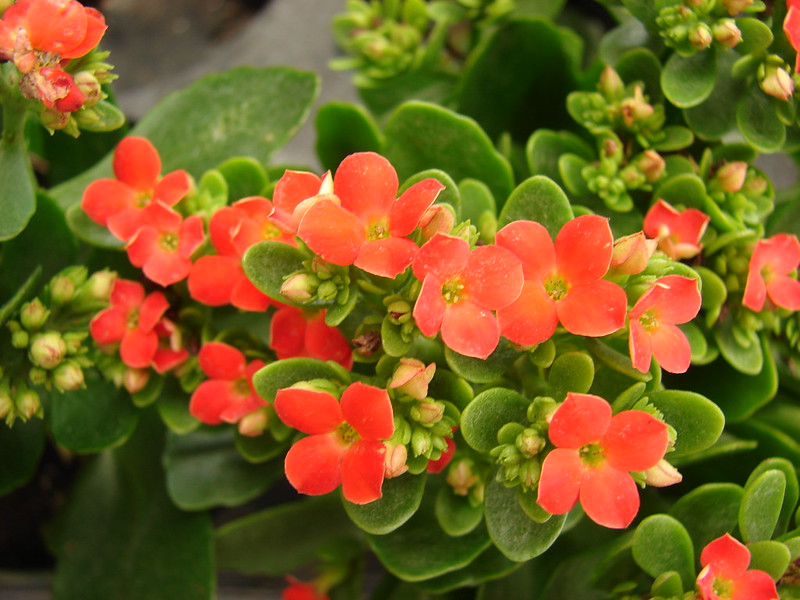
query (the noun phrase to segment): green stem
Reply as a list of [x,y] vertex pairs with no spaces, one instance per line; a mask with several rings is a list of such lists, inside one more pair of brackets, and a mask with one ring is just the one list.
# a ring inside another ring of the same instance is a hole
[[18,83],[18,73],[11,63],[6,63],[0,71],[0,102],[3,108],[2,117],[3,128],[0,143],[8,148],[25,143],[25,126],[28,114],[26,103],[19,90]]

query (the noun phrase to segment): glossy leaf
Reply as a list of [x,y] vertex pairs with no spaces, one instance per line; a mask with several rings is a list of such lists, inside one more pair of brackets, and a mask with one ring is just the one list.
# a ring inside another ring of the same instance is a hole
[[674,503],[669,511],[670,515],[679,520],[689,533],[697,556],[708,543],[727,532],[733,531],[738,524],[738,515],[744,492],[741,486],[730,483],[708,483],[700,486],[690,491]]
[[467,534],[476,528],[483,519],[483,504],[471,504],[467,497],[455,494],[451,486],[446,484],[440,487],[436,497],[435,512],[437,521],[446,534],[455,537]]
[[800,488],[796,471],[794,466],[788,459],[777,457],[772,457],[760,463],[751,473],[745,486],[745,490],[753,482],[764,473],[771,470],[777,470],[782,472],[785,477],[785,487],[780,515],[773,536],[782,535],[788,528],[797,503],[800,498]]
[[360,107],[356,105],[340,102],[330,102],[320,107],[315,118],[315,126],[317,133],[316,151],[324,169],[334,170],[346,156],[355,152],[374,151],[379,151],[383,144],[382,135],[370,114]]
[[674,52],[668,59],[661,74],[661,85],[664,93],[668,100],[680,108],[688,108],[702,103],[713,91],[717,73],[716,64],[716,53],[712,50],[706,50],[686,57]]
[[554,238],[565,223],[574,217],[568,198],[561,188],[552,180],[544,176],[534,176],[522,182],[515,188],[499,215],[498,220],[498,228],[517,220],[530,220],[538,222],[544,226],[550,234]]
[[786,476],[781,470],[773,469],[762,473],[746,484],[744,494],[739,513],[739,526],[743,541],[748,542],[767,540],[771,538],[779,519],[786,488]]
[[725,423],[725,417],[719,407],[707,398],[695,392],[672,390],[662,390],[648,394],[648,399],[664,416],[664,420],[677,431],[677,436],[674,451],[669,454],[667,458],[677,458],[707,449],[715,443],[723,431]]
[[503,425],[510,423],[525,423],[527,412],[530,402],[520,394],[512,390],[497,387],[486,390],[477,395],[469,405],[463,411],[461,421],[461,431],[468,445],[479,452],[487,453],[498,445],[497,434]]
[[634,560],[643,570],[653,577],[657,577],[663,572],[674,571],[679,574],[683,583],[684,589],[690,589],[695,578],[694,551],[689,533],[677,519],[665,514],[658,514],[647,517],[639,524],[634,533],[632,549]]
[[490,546],[473,561],[460,569],[417,583],[417,587],[427,592],[441,594],[453,590],[457,593],[456,588],[473,587],[488,580],[493,580],[508,574],[516,569],[519,565],[505,557],[496,547]]
[[786,138],[786,127],[777,115],[776,103],[781,101],[766,95],[758,86],[753,86],[737,105],[736,118],[739,129],[746,141],[761,152],[774,152],[780,149]]
[[3,217],[0,221],[0,241],[12,239],[24,229],[36,210],[36,197],[32,172],[28,157],[27,146],[23,135],[14,136],[9,134],[0,139],[0,213]]
[[427,475],[417,475],[405,474],[399,477],[384,481],[382,489],[383,496],[378,500],[362,505],[358,505],[347,501],[343,502],[345,510],[352,521],[361,529],[371,534],[382,535],[392,532],[405,523],[412,517],[419,507],[425,490]]
[[766,572],[775,580],[779,580],[786,572],[791,560],[790,550],[785,544],[778,541],[766,540],[749,543],[747,547],[751,555],[751,562],[748,569],[760,570]]

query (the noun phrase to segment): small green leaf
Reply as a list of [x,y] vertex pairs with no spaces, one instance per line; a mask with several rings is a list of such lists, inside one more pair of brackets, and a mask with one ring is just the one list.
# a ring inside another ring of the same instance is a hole
[[497,348],[485,359],[480,359],[459,354],[445,346],[445,358],[449,367],[456,373],[468,381],[476,383],[487,383],[499,379],[514,360],[518,357],[518,353],[505,338],[501,338]]
[[468,534],[478,526],[483,519],[483,504],[473,505],[467,497],[455,494],[451,486],[446,484],[441,486],[436,496],[435,511],[437,521],[447,535],[455,537]]
[[526,144],[526,155],[528,166],[532,175],[542,175],[559,182],[560,173],[559,160],[563,155],[570,154],[586,161],[595,160],[595,150],[585,141],[573,133],[566,131],[555,131],[548,129],[540,128],[535,131]]
[[653,597],[673,598],[677,598],[683,595],[684,590],[680,574],[674,571],[667,571],[656,577],[651,588],[651,593]]
[[517,220],[531,220],[542,224],[554,239],[563,226],[574,217],[571,206],[567,197],[561,188],[552,180],[544,176],[533,176],[516,187],[509,197],[508,201],[501,211],[498,220],[498,228]]
[[33,177],[24,136],[21,135],[9,141],[5,135],[0,140],[0,212],[3,216],[0,220],[0,241],[12,239],[24,229],[36,210],[36,197]]
[[496,214],[496,204],[489,188],[483,182],[473,179],[468,178],[461,181],[458,186],[459,191],[461,198],[461,221],[469,220],[472,224],[478,225],[481,215],[488,211],[493,215]]
[[269,182],[268,177],[261,163],[251,157],[235,157],[229,159],[217,166],[216,170],[223,176],[227,184],[229,203],[251,196],[259,196],[263,194]]
[[354,504],[345,500],[343,504],[348,516],[357,526],[368,533],[382,535],[392,532],[404,524],[412,517],[419,507],[425,490],[427,475],[412,475],[407,473],[398,477],[383,481],[382,498],[363,505]]
[[739,514],[739,526],[744,542],[767,540],[771,538],[779,519],[786,488],[786,475],[780,470],[774,469],[765,471],[746,484]]
[[381,324],[381,342],[384,352],[390,356],[401,357],[405,356],[410,350],[413,344],[413,340],[406,340],[402,335],[401,330],[401,326],[392,323],[388,314],[383,320]]
[[495,149],[489,137],[473,120],[436,105],[419,102],[408,102],[399,107],[390,117],[385,129],[386,143],[383,153],[396,169],[401,181],[420,171],[432,168],[440,169],[450,175],[457,182],[469,177],[486,183],[499,203],[507,197],[513,186],[513,178],[510,165]]
[[780,516],[777,523],[773,537],[784,534],[789,526],[795,508],[800,497],[800,488],[796,471],[792,463],[788,460],[784,458],[772,457],[761,462],[752,472],[749,477],[745,488],[763,473],[770,470],[778,470],[784,473],[786,484]]
[[702,179],[696,175],[691,174],[673,176],[659,186],[654,193],[654,197],[662,199],[674,206],[679,207],[696,208],[700,210],[704,210],[707,202],[707,196],[706,187]]
[[5,457],[0,463],[0,496],[4,495],[25,484],[35,473],[45,447],[46,433],[43,421],[36,417],[26,422],[18,421],[12,426],[0,425],[0,456]]
[[772,579],[777,581],[785,574],[791,559],[790,549],[785,544],[777,541],[767,540],[749,543],[747,547],[751,555],[751,562],[747,569],[764,571],[769,574]]
[[636,47],[626,52],[615,61],[614,68],[625,83],[630,84],[640,81],[644,86],[644,93],[647,97],[650,104],[663,103],[663,96],[660,85],[661,65],[661,60],[649,49],[642,47]]
[[766,94],[757,86],[752,86],[739,102],[737,106],[736,115],[737,125],[745,140],[761,152],[769,153],[779,151],[786,138],[786,126],[778,116],[776,104],[781,101]]
[[665,127],[661,130],[665,137],[659,139],[652,144],[653,149],[662,152],[670,152],[684,149],[691,145],[694,141],[694,135],[691,129],[682,126],[670,125]]
[[554,398],[559,401],[565,397],[567,392],[582,393],[588,392],[593,382],[595,370],[593,361],[586,352],[568,352],[557,357],[550,368],[547,378],[548,383],[552,389]]
[[274,463],[253,464],[244,460],[235,447],[232,428],[200,429],[185,435],[169,434],[164,457],[167,487],[171,500],[182,510],[201,510],[221,506],[238,506],[260,494],[283,473],[282,465]]
[[743,56],[750,54],[758,54],[766,50],[771,44],[774,37],[770,28],[763,22],[754,18],[741,18],[736,20],[736,25],[742,33],[742,39],[736,47],[736,51]]
[[179,434],[185,434],[198,428],[202,423],[189,413],[189,397],[180,387],[176,379],[169,377],[166,381],[156,404],[160,417],[170,430]]
[[290,358],[273,362],[258,370],[253,377],[253,386],[261,398],[268,402],[273,402],[279,389],[286,388],[298,382],[316,379],[326,379],[336,382],[349,383],[349,375],[346,371],[334,363],[308,358]]
[[527,561],[545,552],[559,536],[568,515],[556,515],[542,523],[530,519],[520,506],[515,489],[506,487],[493,476],[485,487],[485,514],[486,524],[493,542],[509,559],[519,562]]
[[708,50],[699,52],[687,57],[674,52],[668,59],[661,74],[661,85],[664,93],[668,100],[680,108],[686,108],[699,105],[712,93],[717,76],[716,55],[712,48]]
[[95,132],[106,132],[118,129],[124,125],[126,121],[124,113],[115,105],[105,100],[100,100],[93,106],[86,110],[91,112],[94,118],[88,119],[81,123],[81,129],[86,131]]
[[76,203],[66,209],[65,214],[67,222],[72,232],[80,239],[96,247],[114,250],[122,250],[124,247],[124,243],[113,235],[107,228],[100,225],[91,220],[81,208],[80,203]]
[[558,172],[559,178],[568,192],[577,197],[586,197],[591,195],[591,191],[588,186],[586,180],[583,176],[583,170],[589,163],[582,158],[572,154],[564,154],[559,157],[558,164]]
[[503,425],[510,423],[525,423],[528,407],[530,402],[520,394],[512,390],[497,387],[488,389],[478,394],[462,413],[461,426],[461,431],[468,445],[479,452],[487,453],[498,445],[497,434]]
[[284,282],[285,278],[295,272],[303,269],[302,261],[310,258],[308,254],[297,248],[281,242],[265,241],[253,245],[246,251],[242,261],[242,266],[245,273],[251,281],[260,291],[274,299],[287,304],[293,304],[280,294],[280,289]]
[[670,509],[669,513],[681,522],[689,533],[694,544],[695,555],[699,556],[701,551],[709,542],[734,529],[738,524],[738,515],[744,492],[742,487],[731,483],[711,483],[697,487],[676,501]]
[[677,572],[680,576],[684,589],[690,589],[695,579],[694,552],[691,539],[688,532],[678,520],[666,514],[658,514],[645,518],[634,531],[632,550],[634,559],[639,566],[652,577],[658,577],[662,572],[673,571]]
[[669,454],[668,458],[677,458],[707,449],[715,443],[723,431],[725,423],[725,418],[721,409],[707,398],[695,392],[672,390],[662,390],[648,394],[648,399],[664,416],[665,421],[676,430],[677,436],[674,451]]
[[330,102],[320,107],[315,120],[315,126],[317,133],[316,152],[324,169],[335,170],[343,159],[354,152],[379,151],[382,146],[383,142],[381,133],[370,114],[359,106],[347,103],[337,102]]

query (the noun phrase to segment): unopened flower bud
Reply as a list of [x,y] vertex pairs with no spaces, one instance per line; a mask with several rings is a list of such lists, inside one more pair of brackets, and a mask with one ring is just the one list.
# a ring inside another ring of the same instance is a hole
[[690,31],[688,35],[688,39],[692,46],[697,50],[703,50],[709,47],[713,41],[714,38],[710,28],[704,23],[700,23]]
[[727,48],[734,48],[742,39],[742,34],[740,29],[738,28],[733,19],[722,19],[715,23],[712,29],[714,39],[721,45]]
[[423,429],[424,428],[414,427],[411,439],[411,445],[414,456],[420,456],[427,455],[432,448],[430,433]]
[[82,287],[80,294],[81,298],[105,302],[109,300],[112,289],[117,278],[117,273],[109,270],[102,270],[92,274]]
[[56,367],[53,371],[53,383],[57,389],[63,392],[74,391],[84,386],[85,384],[84,374],[80,366],[74,360],[67,360]]
[[515,444],[518,450],[523,454],[529,456],[535,456],[544,448],[546,441],[538,431],[532,428],[526,428],[522,433],[518,435]]
[[337,284],[329,280],[321,283],[317,289],[317,295],[320,300],[324,302],[336,301],[339,291]]
[[557,409],[560,405],[553,398],[545,396],[537,396],[529,406],[527,413],[528,420],[532,423],[549,423]]
[[611,264],[611,270],[616,274],[628,275],[640,273],[647,267],[650,258],[654,252],[657,246],[657,241],[648,239],[642,231],[620,238],[614,242]]
[[71,355],[80,353],[83,349],[82,344],[89,335],[89,331],[82,331],[78,332],[68,332],[62,335],[66,346],[66,353]]
[[455,461],[451,464],[446,477],[446,481],[452,488],[456,495],[465,496],[469,494],[471,488],[480,483],[480,478],[475,474],[473,460],[464,458]]
[[788,100],[794,94],[794,81],[787,71],[781,67],[768,67],[766,71],[766,75],[760,80],[759,84],[762,90],[769,95],[784,101]]
[[11,342],[13,347],[18,349],[27,348],[29,341],[29,335],[27,331],[20,329],[21,330],[14,331],[11,336]]
[[518,473],[518,477],[522,486],[527,489],[533,489],[538,484],[541,472],[541,466],[538,460],[534,459],[528,459],[521,464]]
[[647,149],[636,158],[635,163],[636,168],[643,174],[648,182],[652,183],[658,181],[664,174],[666,166],[665,160],[656,151]]
[[661,459],[656,465],[645,471],[645,484],[656,487],[666,487],[678,483],[682,480],[682,476],[674,466],[664,459]]
[[407,458],[407,449],[405,445],[385,442],[386,451],[385,455],[384,476],[388,479],[399,476],[408,471]]
[[625,84],[617,72],[611,67],[607,65],[602,72],[598,84],[598,89],[608,101],[615,102],[622,99],[625,89]]
[[630,127],[637,122],[651,117],[654,113],[654,108],[644,99],[643,90],[639,84],[634,87],[634,96],[623,100],[620,105],[621,113],[626,126]]
[[319,278],[310,274],[301,272],[291,275],[285,280],[280,289],[280,292],[287,300],[298,303],[302,303],[310,301],[317,292],[320,282]]
[[745,180],[744,188],[745,192],[749,193],[755,196],[764,194],[767,191],[769,184],[766,178],[756,175],[755,175]]
[[91,73],[87,71],[80,71],[74,75],[73,79],[79,90],[83,93],[84,97],[83,107],[89,107],[94,106],[103,96],[101,85],[95,76]]
[[732,161],[725,164],[718,169],[716,173],[716,178],[723,190],[727,192],[738,192],[742,188],[747,174],[748,164],[743,161]]
[[35,385],[45,385],[48,378],[47,371],[39,367],[32,367],[29,371],[28,377],[31,383]]
[[75,285],[68,277],[58,276],[53,278],[49,287],[50,293],[50,297],[54,304],[61,305],[65,304],[71,301],[75,294]]
[[266,429],[269,423],[269,414],[265,408],[259,408],[243,416],[238,423],[238,430],[241,435],[250,437],[254,437],[262,434]]
[[444,403],[429,399],[418,403],[412,407],[410,412],[412,419],[424,426],[430,426],[440,422],[444,414]]
[[70,115],[53,109],[46,109],[41,111],[39,118],[42,125],[49,130],[61,130],[66,128],[70,120]]
[[0,386],[0,419],[6,419],[13,418],[16,409],[12,398],[7,387],[8,386]]
[[43,409],[39,395],[35,391],[25,387],[20,387],[15,394],[14,400],[16,411],[23,420],[28,420],[35,416],[39,417],[43,416]]
[[754,0],[722,0],[722,2],[729,15],[733,16],[737,15],[746,9],[752,4]]
[[435,363],[432,363],[427,366],[420,360],[407,358],[401,358],[389,383],[389,387],[397,390],[418,400],[423,400],[427,397],[428,391],[428,386],[434,376],[436,367]]
[[30,360],[36,365],[46,369],[53,369],[61,362],[66,352],[66,345],[60,333],[52,331],[35,335],[32,341],[29,353]]
[[450,207],[446,205],[441,205],[437,204],[429,207],[418,222],[422,232],[422,242],[428,241],[438,233],[445,234],[449,234],[455,225],[455,217]]
[[33,300],[22,305],[20,312],[20,322],[24,328],[31,332],[38,331],[46,322],[49,317],[50,313],[37,296]]
[[404,300],[397,300],[390,303],[387,307],[387,311],[390,322],[396,325],[400,325],[411,320],[412,316],[412,307],[410,303]]
[[148,369],[134,368],[126,367],[122,376],[122,384],[131,395],[140,392],[146,386],[149,381],[150,375],[150,370]]

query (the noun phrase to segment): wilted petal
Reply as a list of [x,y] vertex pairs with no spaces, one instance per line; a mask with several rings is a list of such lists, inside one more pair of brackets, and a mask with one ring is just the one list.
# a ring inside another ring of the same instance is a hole
[[628,473],[615,469],[608,465],[604,465],[587,469],[582,480],[580,491],[580,503],[589,518],[601,525],[609,528],[620,529],[626,528],[634,519],[638,511],[640,503],[637,486],[633,479]]

